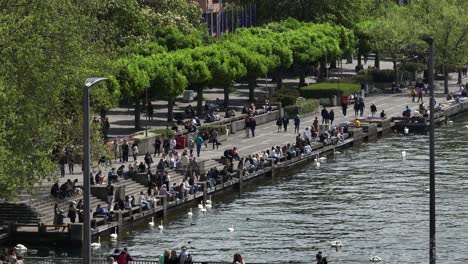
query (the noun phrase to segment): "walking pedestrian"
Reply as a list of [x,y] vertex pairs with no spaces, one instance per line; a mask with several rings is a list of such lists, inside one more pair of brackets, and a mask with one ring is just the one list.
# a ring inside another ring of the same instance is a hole
[[160,156],[161,141],[159,137],[156,137],[154,145],[155,149],[154,154],[154,156],[155,158],[157,153],[158,157]]
[[116,139],[114,139],[112,147],[113,147],[114,159],[114,160],[118,160],[117,159],[119,156],[119,147],[118,140]]
[[138,152],[138,146],[137,142],[134,141],[132,145],[132,155],[135,162],[137,160]]
[[255,137],[256,121],[255,118],[251,117],[250,125],[251,133],[252,133],[252,137]]
[[370,108],[371,112],[371,116],[374,117],[377,111],[377,108],[373,103]]
[[423,102],[423,89],[421,88],[419,88],[418,93],[418,98],[417,103],[422,102]]
[[416,89],[414,88],[412,88],[410,94],[412,98],[412,102],[415,102],[416,93]]
[[322,124],[325,124],[328,118],[328,112],[326,108],[327,107],[323,107],[322,112],[321,110]]
[[287,132],[287,127],[289,123],[289,116],[288,118],[287,114],[285,114],[282,119],[283,129],[284,127],[284,132]]
[[196,146],[197,150],[197,157],[200,157],[201,148],[203,143],[204,143],[204,140],[201,134],[198,134],[198,135],[195,140],[194,142]]
[[71,223],[75,223],[76,222],[77,212],[78,211],[76,206],[76,202],[74,201],[72,201],[69,206],[68,215],[67,215],[70,220]]
[[296,134],[299,133],[300,119],[299,115],[296,115],[294,118],[294,123],[295,129],[294,133]]
[[[341,102],[343,116],[346,116],[347,112],[348,104],[348,97],[346,96],[344,96],[342,100],[342,104]],[[345,98],[347,99],[344,99]]]
[[217,150],[218,148],[218,133],[215,128],[212,132],[211,135],[213,147],[213,151],[215,149],[215,145]]
[[362,117],[364,112],[365,106],[364,99],[363,101],[362,97],[359,103],[359,108],[360,116]]
[[246,138],[249,138],[250,129],[251,121],[250,116],[246,116],[245,119],[245,130]]
[[192,137],[190,135],[188,138],[188,145],[190,156],[194,155],[193,154],[193,152],[195,145],[195,143]]
[[282,118],[283,117],[279,116],[276,122],[277,128],[278,128],[277,132],[280,132],[282,127]]
[[355,117],[358,117],[359,109],[359,102],[357,99],[354,103],[354,106],[353,106],[355,114]]
[[330,125],[331,127],[334,120],[334,112],[332,108],[328,114],[328,117],[330,121]]
[[154,109],[152,104],[151,101],[148,103],[147,110],[148,118],[151,122],[153,119]]
[[315,117],[314,121],[313,122],[314,131],[318,131],[319,124],[318,117]]

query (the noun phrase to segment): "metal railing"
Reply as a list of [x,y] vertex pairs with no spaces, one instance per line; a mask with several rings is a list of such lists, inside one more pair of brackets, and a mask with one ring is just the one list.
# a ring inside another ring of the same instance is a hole
[[[61,258],[41,257],[24,257],[24,263],[29,264],[81,264],[83,259],[79,258]],[[140,259],[128,262],[128,264],[158,264],[158,260],[149,260]],[[193,264],[230,264],[233,262],[222,262],[200,261],[194,261]],[[103,258],[104,259],[93,259],[92,262],[94,264],[108,264],[107,260]],[[256,264],[251,262],[245,264]]]

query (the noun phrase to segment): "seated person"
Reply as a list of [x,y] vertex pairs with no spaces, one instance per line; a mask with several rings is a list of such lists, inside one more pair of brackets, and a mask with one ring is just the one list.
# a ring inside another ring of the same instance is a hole
[[150,209],[154,207],[149,201],[147,201],[145,196],[143,192],[140,192],[139,196],[140,202],[140,204],[147,208],[148,209]]
[[124,171],[125,165],[121,165],[117,170],[117,174],[119,177],[123,177],[124,175]]
[[205,123],[209,123],[214,122],[214,118],[209,112],[205,120]]
[[105,175],[103,175],[101,170],[99,170],[95,176],[95,180],[96,184],[103,184],[104,176]]
[[232,155],[232,159],[236,160],[240,160],[240,157],[238,151],[236,147],[235,146],[232,150],[232,154],[230,155]]
[[193,117],[195,116],[195,112],[192,107],[191,105],[188,105],[185,110],[185,114],[189,117]]
[[386,116],[386,114],[383,109],[380,114],[380,118],[385,118]]
[[146,167],[144,163],[142,162],[141,161],[138,167],[138,171],[140,172],[144,172],[146,169]]
[[192,125],[195,126],[200,126],[201,124],[201,123],[198,117],[196,115],[192,120]]
[[113,168],[109,171],[108,176],[108,181],[111,182],[118,182],[118,174],[117,176],[115,168]]

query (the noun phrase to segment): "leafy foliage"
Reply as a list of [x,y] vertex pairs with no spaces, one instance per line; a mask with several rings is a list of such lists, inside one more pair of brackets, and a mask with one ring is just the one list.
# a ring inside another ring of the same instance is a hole
[[306,98],[329,98],[333,96],[349,95],[360,90],[360,85],[355,83],[349,83],[339,82],[341,83],[333,82],[324,82],[315,84],[300,88],[301,95]]

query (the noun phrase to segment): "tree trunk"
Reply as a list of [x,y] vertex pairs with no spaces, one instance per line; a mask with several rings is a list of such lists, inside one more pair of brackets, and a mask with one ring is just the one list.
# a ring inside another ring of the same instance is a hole
[[249,100],[250,102],[254,102],[255,98],[255,94],[254,94],[256,86],[256,80],[255,78],[251,78],[248,80],[249,94]]
[[167,122],[173,122],[173,115],[174,103],[175,99],[171,97],[169,98],[168,99],[168,111]]
[[228,105],[229,107],[229,100],[230,88],[231,87],[227,86],[225,87],[224,88],[224,103],[225,117],[229,117],[229,110]]
[[393,60],[393,65],[395,74],[395,78],[394,80],[397,84],[398,82],[398,72],[397,61],[395,60]]
[[283,75],[282,70],[278,70],[275,76],[276,81],[277,85],[277,90],[282,89],[283,81]]
[[200,117],[203,112],[203,86],[199,85],[196,86],[197,96],[197,115]]
[[380,69],[380,59],[379,52],[376,52],[375,55],[375,68]]
[[457,84],[460,84],[461,86],[462,82],[463,76],[462,78],[463,72],[462,74],[462,69],[461,67],[458,71],[458,79]]
[[[448,94],[449,93],[448,82],[449,73],[448,72],[447,65],[445,64],[443,65],[444,75],[444,94]],[[430,88],[433,89],[433,87]]]
[[141,128],[140,123],[141,105],[140,99],[139,95],[134,97],[135,101],[134,112],[134,121],[135,129],[139,130]]
[[330,62],[330,66],[329,69],[336,69],[337,67],[337,60],[334,60]]
[[361,54],[362,53],[358,52],[357,57],[357,62],[358,60],[357,66],[360,67],[362,66]]
[[346,63],[349,64],[353,63],[353,59],[352,55],[351,55],[347,57],[347,59]]
[[300,87],[306,86],[305,85],[305,72],[303,71],[301,71],[299,77],[300,77],[299,86]]

